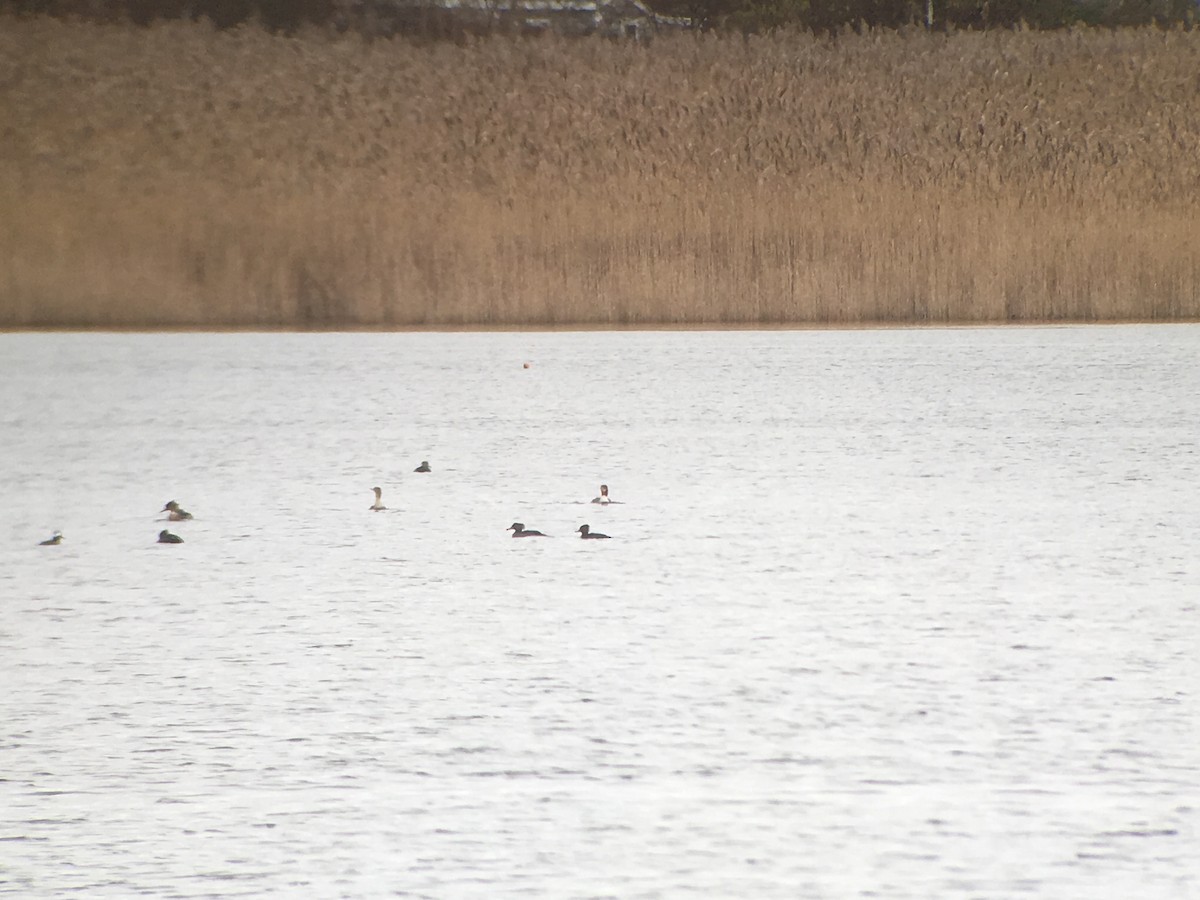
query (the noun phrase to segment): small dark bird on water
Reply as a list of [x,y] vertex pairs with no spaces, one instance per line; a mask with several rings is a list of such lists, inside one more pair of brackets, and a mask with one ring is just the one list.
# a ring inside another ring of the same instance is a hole
[[547,536],[543,532],[525,528],[524,523],[515,522],[507,529],[513,532],[512,537],[517,538],[540,536]]
[[580,534],[582,539],[610,539],[610,535],[590,531],[589,525],[583,523],[577,530]]
[[51,538],[39,542],[39,546],[52,546],[61,544],[63,540],[63,536],[61,532],[55,531]]
[[183,521],[193,519],[193,515],[181,508],[179,504],[175,501],[171,499],[163,508],[160,512],[165,511],[169,513],[168,519],[171,521]]
[[183,538],[164,529],[159,533],[157,543],[180,544],[184,542]]
[[422,461],[420,465],[414,469],[414,472],[421,473],[428,473],[432,471],[428,461]]

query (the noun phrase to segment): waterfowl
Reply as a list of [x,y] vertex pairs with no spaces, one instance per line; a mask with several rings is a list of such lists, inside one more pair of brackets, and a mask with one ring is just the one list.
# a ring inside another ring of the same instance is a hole
[[590,503],[597,504],[608,504],[612,502],[609,497],[608,487],[605,483],[600,486],[600,495],[592,499]]
[[512,537],[517,538],[536,536],[547,536],[542,532],[535,530],[525,528],[524,523],[515,522],[507,529],[513,532]]
[[169,513],[168,519],[171,521],[183,521],[193,519],[193,515],[183,509],[175,500],[170,500],[163,508],[160,512],[165,511]]
[[610,536],[606,534],[591,532],[589,525],[583,523],[577,530],[580,534],[582,539],[610,539]]
[[39,546],[49,546],[62,544],[63,536],[60,531],[55,531],[51,538],[39,542]]
[[183,538],[164,529],[159,533],[157,541],[159,543],[180,544],[184,542]]
[[428,461],[422,461],[418,467],[414,469],[414,472],[421,473],[428,473],[432,471]]
[[382,504],[381,497],[381,488],[377,486],[373,488],[375,496],[375,502],[369,509],[373,511],[378,511],[387,510],[386,506]]

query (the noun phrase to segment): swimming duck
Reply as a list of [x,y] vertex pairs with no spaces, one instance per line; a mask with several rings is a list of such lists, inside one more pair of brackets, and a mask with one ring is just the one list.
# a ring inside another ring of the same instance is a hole
[[380,511],[388,509],[381,501],[381,488],[377,486],[373,488],[375,496],[375,502],[369,509],[373,511]]
[[591,532],[589,525],[583,523],[577,530],[580,534],[582,539],[610,539],[610,536],[602,533]]
[[193,519],[193,515],[182,509],[176,501],[170,500],[163,508],[160,512],[165,511],[169,513],[168,517],[169,521],[183,521]]
[[420,465],[414,469],[414,472],[421,473],[428,473],[432,471],[428,461],[422,461]]
[[180,544],[184,542],[183,538],[164,529],[159,533],[157,541],[159,543]]
[[525,528],[524,523],[515,522],[507,529],[513,532],[512,537],[517,538],[536,536],[547,536],[542,532],[535,530]]
[[55,531],[51,538],[39,542],[39,546],[49,546],[62,544],[63,536],[60,531]]
[[592,499],[590,503],[597,504],[604,504],[606,505],[612,502],[609,496],[608,487],[605,483],[600,486],[600,495],[597,497]]

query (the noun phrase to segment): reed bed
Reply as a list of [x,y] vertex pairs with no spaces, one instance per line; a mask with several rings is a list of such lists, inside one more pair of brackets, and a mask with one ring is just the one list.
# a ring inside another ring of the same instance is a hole
[[1180,320],[1200,318],[1200,243],[1195,237],[1200,195],[1200,33],[1155,30],[930,34],[915,31],[823,38],[794,33],[748,39],[679,35],[644,45],[606,41],[494,38],[458,45],[378,41],[314,32],[286,38],[249,27],[221,33],[195,23],[161,23],[147,29],[0,16],[0,327],[239,327],[294,328],[810,323]]

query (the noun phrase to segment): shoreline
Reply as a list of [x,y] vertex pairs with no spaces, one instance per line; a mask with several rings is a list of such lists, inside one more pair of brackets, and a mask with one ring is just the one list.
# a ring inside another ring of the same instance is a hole
[[340,334],[437,334],[582,333],[709,332],[848,331],[1034,329],[1146,326],[1183,326],[1200,324],[1200,318],[1181,319],[1133,319],[1096,321],[1080,320],[1040,320],[993,322],[865,322],[732,324],[704,323],[645,324],[622,326],[571,324],[540,326],[521,325],[389,327],[338,327],[299,329],[291,328],[198,326],[161,328],[92,326],[58,327],[0,328],[0,335],[47,334],[208,334],[317,335]]

